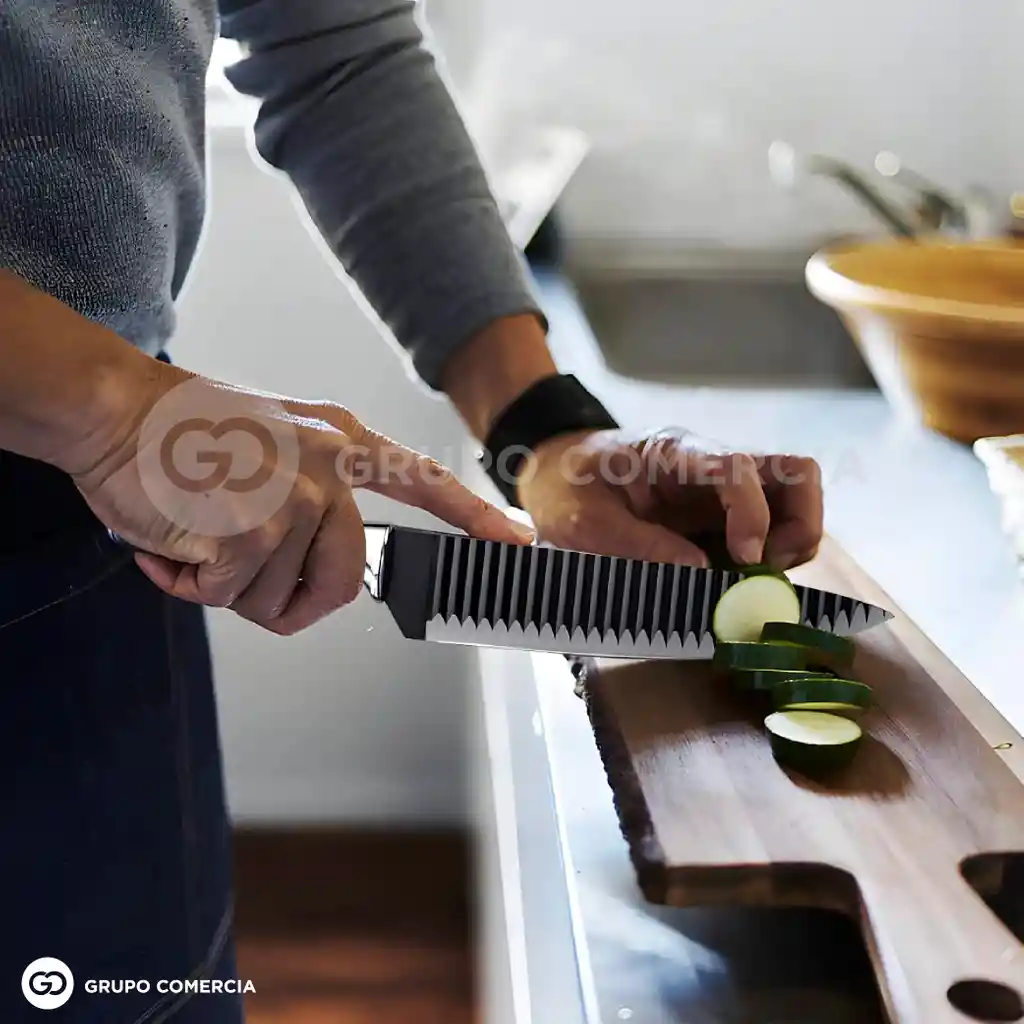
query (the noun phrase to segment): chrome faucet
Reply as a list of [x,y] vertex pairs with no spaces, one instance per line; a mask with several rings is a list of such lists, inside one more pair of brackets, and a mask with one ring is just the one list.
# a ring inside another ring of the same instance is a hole
[[929,231],[968,235],[971,229],[971,219],[966,205],[952,200],[945,191],[921,174],[906,167],[895,153],[884,151],[877,154],[874,163],[875,168],[880,175],[906,187],[917,194],[916,212],[919,222]]
[[818,154],[799,157],[791,145],[777,140],[769,149],[769,167],[773,178],[781,187],[794,188],[807,176],[822,176],[837,181],[851,192],[879,218],[895,235],[906,238],[915,238],[924,233],[938,233],[966,237],[986,233],[984,228],[978,229],[977,221],[989,217],[991,204],[983,191],[976,189],[972,191],[973,208],[966,203],[954,200],[949,194],[922,175],[905,167],[897,156],[890,152],[881,152],[875,157],[874,168],[879,175],[911,190],[916,195],[912,208],[908,211],[889,199],[860,172],[839,160]]

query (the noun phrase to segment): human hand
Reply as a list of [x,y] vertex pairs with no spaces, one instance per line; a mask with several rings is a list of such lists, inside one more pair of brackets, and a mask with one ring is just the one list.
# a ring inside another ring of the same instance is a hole
[[744,565],[766,561],[783,571],[812,559],[823,535],[823,505],[820,468],[813,459],[792,455],[754,455],[726,450],[688,433],[673,430],[639,437],[614,429],[553,438],[538,447],[519,474],[517,491],[541,538],[559,546],[605,554],[684,564],[709,565],[709,553],[694,540],[711,535],[722,538],[733,560]]
[[74,481],[100,520],[138,550],[137,564],[156,585],[173,596],[208,605],[226,606],[268,630],[283,635],[294,634],[355,599],[361,590],[365,558],[365,531],[353,492],[358,486],[425,510],[472,536],[493,540],[529,544],[533,533],[472,492],[436,462],[369,429],[343,406],[286,399],[199,377],[175,367],[159,364],[143,380],[122,382],[119,416],[112,416],[65,461]]

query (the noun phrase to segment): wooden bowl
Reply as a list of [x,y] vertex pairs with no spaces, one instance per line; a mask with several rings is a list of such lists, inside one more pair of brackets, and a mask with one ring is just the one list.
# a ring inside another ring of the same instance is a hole
[[968,444],[982,437],[1024,433],[1024,246],[1014,242],[958,243],[894,240],[819,252],[807,263],[806,282],[815,297],[836,310],[855,340],[883,394],[897,410],[949,437]]

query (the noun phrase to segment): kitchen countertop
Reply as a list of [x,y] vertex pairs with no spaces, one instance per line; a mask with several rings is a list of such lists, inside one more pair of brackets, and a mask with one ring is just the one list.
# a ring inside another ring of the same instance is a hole
[[[866,958],[852,923],[822,912],[686,910],[652,907],[640,897],[584,710],[561,656],[481,649],[483,740],[477,783],[487,799],[482,848],[503,896],[497,908],[493,885],[482,894],[502,950],[488,950],[484,979],[488,1024],[594,1024],[626,1020],[641,1024],[806,1024],[881,1021]],[[552,344],[561,368],[576,373],[631,427],[677,424],[752,450],[798,452],[815,456],[824,469],[826,528],[1017,730],[1024,733],[1024,694],[1017,667],[1024,662],[1024,588],[982,466],[970,450],[897,419],[876,391],[696,388],[631,381],[610,372],[570,290],[555,275],[537,277],[552,321]]]

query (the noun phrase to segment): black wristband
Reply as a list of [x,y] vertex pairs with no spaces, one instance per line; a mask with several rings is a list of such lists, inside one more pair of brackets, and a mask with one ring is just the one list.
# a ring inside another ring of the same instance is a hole
[[487,436],[481,461],[490,478],[509,504],[518,508],[517,476],[525,460],[536,446],[550,438],[579,431],[617,428],[618,424],[605,407],[581,385],[575,376],[566,374],[547,377],[535,382],[507,406],[496,418]]

